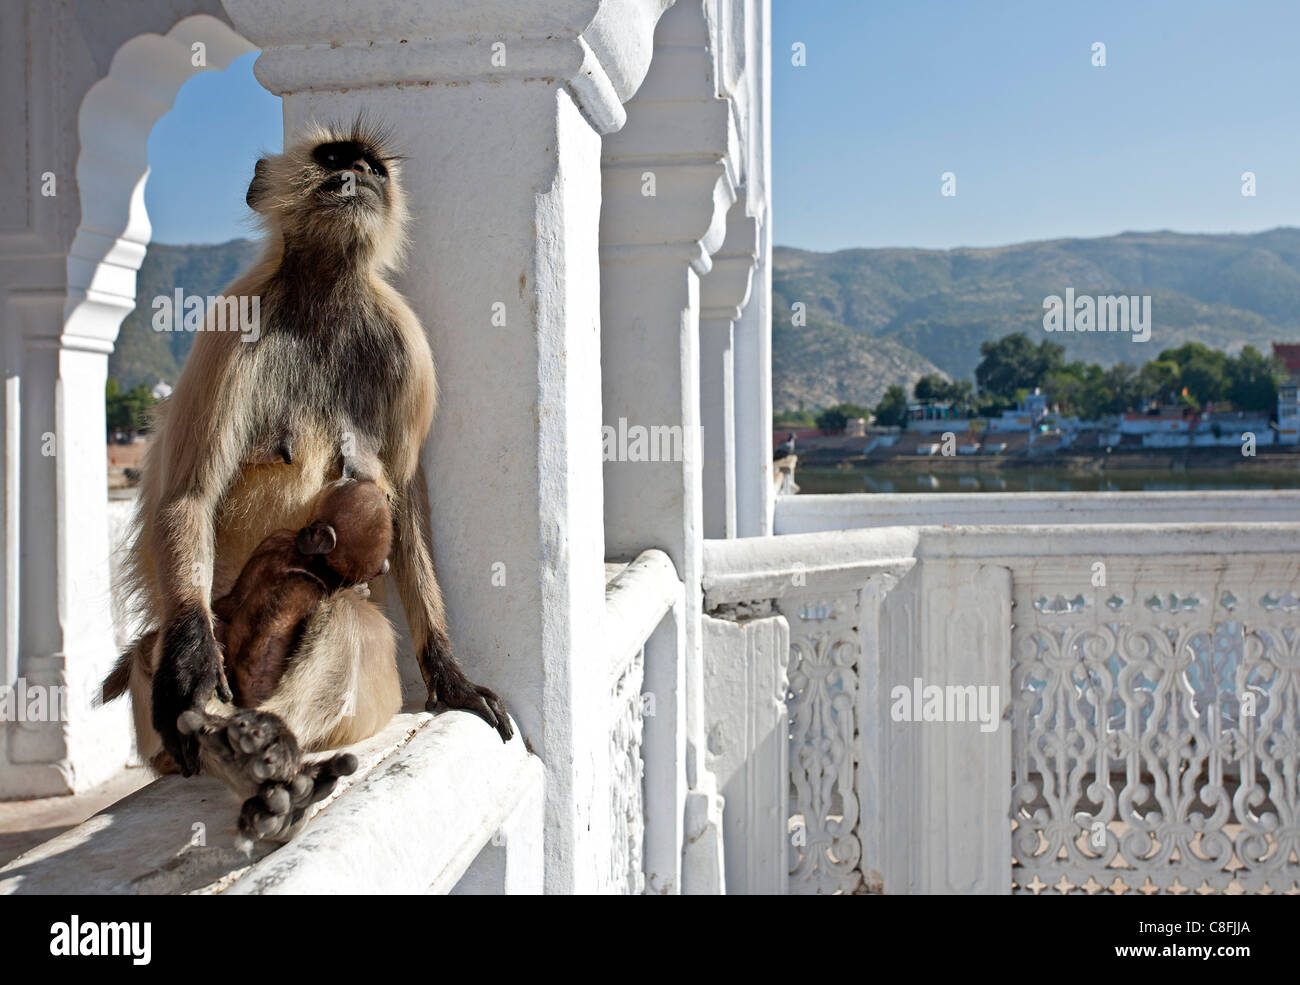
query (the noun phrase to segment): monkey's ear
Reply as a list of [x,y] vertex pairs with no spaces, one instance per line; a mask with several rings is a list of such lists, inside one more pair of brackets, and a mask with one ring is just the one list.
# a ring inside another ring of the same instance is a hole
[[264,158],[258,160],[255,166],[255,173],[247,191],[246,200],[249,207],[258,212],[262,211],[261,206],[270,190],[269,169],[268,161]]
[[318,555],[327,554],[334,550],[337,542],[336,532],[331,525],[323,521],[318,520],[301,529],[296,537],[296,545],[299,552],[305,555]]

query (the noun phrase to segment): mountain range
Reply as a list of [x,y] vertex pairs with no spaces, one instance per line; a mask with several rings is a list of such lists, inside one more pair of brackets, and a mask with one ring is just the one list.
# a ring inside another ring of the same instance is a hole
[[[1144,363],[1162,351],[1192,340],[1231,352],[1248,343],[1267,353],[1272,341],[1300,341],[1300,229],[1285,227],[1253,234],[1184,234],[1172,232],[1128,232],[1104,238],[1039,241],[994,248],[935,250],[907,249],[860,249],[823,253],[776,247],[773,258],[773,393],[775,409],[796,409],[802,401],[809,409],[840,401],[874,404],[890,383],[907,384],[935,369],[952,378],[972,379],[982,343],[1016,331],[1065,344],[1067,357],[1109,366],[1117,362]],[[1152,325],[1150,341],[1136,344],[1129,334],[1045,333],[1043,300],[1072,287],[1076,296],[1151,295]],[[807,324],[796,327],[792,306],[802,301]]]
[[[1017,330],[1065,344],[1068,357],[1110,365],[1116,362],[1144,363],[1162,350],[1192,340],[1232,352],[1249,343],[1266,352],[1273,341],[1300,341],[1300,229],[1284,227],[1253,234],[1123,233],[1112,237],[1040,241],[993,248],[937,250],[859,249],[820,253],[776,246],[773,255],[773,403],[776,410],[823,407],[845,401],[873,406],[890,384],[910,385],[927,372],[969,380],[980,358],[980,344]],[[215,295],[255,259],[260,246],[249,239],[211,245],[150,245],[137,279],[138,307],[124,321],[108,370],[123,386],[175,380],[193,339],[191,333],[154,333],[152,299],[181,287],[187,294]],[[1044,298],[1064,295],[1068,287],[1079,295],[1151,295],[1151,341],[1136,344],[1128,334],[1046,334],[1043,327]]]

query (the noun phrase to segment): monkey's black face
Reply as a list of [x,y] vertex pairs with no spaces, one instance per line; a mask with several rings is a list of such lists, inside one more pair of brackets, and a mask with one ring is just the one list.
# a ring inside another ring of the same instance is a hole
[[326,174],[317,186],[318,193],[333,205],[352,206],[381,205],[387,202],[388,171],[383,155],[367,143],[354,140],[344,140],[321,144],[312,151],[312,160]]

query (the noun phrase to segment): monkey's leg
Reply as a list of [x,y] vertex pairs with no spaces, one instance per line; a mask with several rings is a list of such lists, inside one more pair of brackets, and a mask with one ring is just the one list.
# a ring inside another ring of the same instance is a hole
[[451,708],[459,708],[476,712],[497,730],[504,742],[511,738],[513,730],[503,702],[490,688],[472,684],[454,657],[447,634],[444,607],[433,564],[427,488],[421,466],[394,509],[393,571],[412,632],[419,664],[428,692],[427,709],[432,710],[439,701]]
[[160,455],[150,472],[161,477],[148,483],[140,509],[147,522],[135,550],[149,554],[157,597],[152,601],[160,630],[153,666],[151,723],[167,751],[187,776],[198,770],[197,746],[191,737],[182,737],[175,728],[180,713],[204,706],[214,694],[228,702],[231,696],[222,673],[222,655],[213,633],[210,600],[215,553],[214,513],[239,468],[246,439],[237,431],[242,418],[231,404],[233,387],[212,391],[210,381],[224,378],[220,370],[233,354],[230,339],[217,340],[217,333],[204,333],[207,338],[198,340],[175,392],[171,398],[149,456]]

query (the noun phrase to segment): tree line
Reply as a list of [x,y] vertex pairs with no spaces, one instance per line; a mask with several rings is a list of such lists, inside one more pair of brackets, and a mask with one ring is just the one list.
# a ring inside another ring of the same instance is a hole
[[[914,401],[951,404],[954,418],[997,416],[1014,407],[1037,387],[1064,413],[1088,421],[1153,405],[1200,410],[1211,404],[1218,410],[1230,409],[1275,415],[1278,385],[1286,379],[1282,362],[1247,345],[1235,356],[1193,341],[1159,353],[1157,357],[1139,366],[1122,363],[1107,367],[1078,360],[1066,362],[1064,345],[1044,339],[1036,343],[1021,331],[981,344],[981,360],[975,371],[975,380],[948,380],[934,373],[921,377],[913,387]],[[869,416],[873,409],[847,403],[830,407],[815,416],[803,410],[776,416],[775,425],[814,425],[827,432],[842,430],[848,419]],[[891,385],[874,409],[878,426],[904,425],[909,398],[903,386]]]

